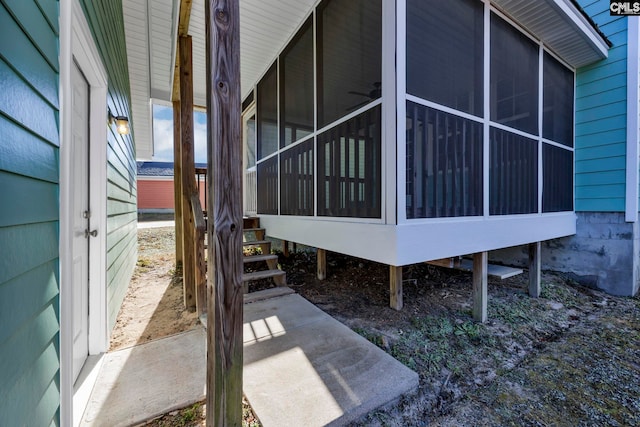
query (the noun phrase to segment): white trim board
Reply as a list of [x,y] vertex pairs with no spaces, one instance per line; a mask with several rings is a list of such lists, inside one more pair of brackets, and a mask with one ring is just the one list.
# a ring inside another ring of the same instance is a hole
[[89,282],[90,305],[89,322],[89,354],[95,355],[106,351],[108,346],[106,280],[106,231],[107,133],[107,76],[82,9],[77,0],[60,0],[60,134],[60,246],[60,334],[61,348],[60,353],[61,425],[70,426],[78,424],[80,420],[73,413],[81,413],[86,402],[75,402],[77,406],[74,411],[72,312],[73,296],[70,282],[67,278],[71,269],[71,207],[73,181],[71,181],[72,153],[65,141],[70,137],[73,124],[70,113],[72,105],[71,69],[74,61],[78,64],[90,86],[90,160],[91,228],[98,231],[97,237],[90,241],[91,260]]
[[628,27],[627,60],[627,101],[626,166],[626,186],[625,219],[628,222],[636,222],[638,218],[639,201],[638,200],[639,194],[638,187],[639,163],[638,159],[639,151],[638,146],[639,142],[640,86],[640,34],[638,17],[630,17],[627,19]]
[[426,219],[419,222],[408,221],[399,225],[370,224],[321,220],[311,217],[294,217],[260,216],[261,224],[267,231],[269,236],[276,238],[395,266],[400,266],[438,259],[499,249],[562,237],[575,234],[576,228],[576,216],[572,211],[563,213],[461,218]]

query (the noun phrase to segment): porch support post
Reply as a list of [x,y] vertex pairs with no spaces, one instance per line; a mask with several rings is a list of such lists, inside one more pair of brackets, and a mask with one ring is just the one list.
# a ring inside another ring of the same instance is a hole
[[242,165],[239,36],[239,0],[205,0],[206,51],[207,117],[208,186],[209,239],[207,295],[208,309],[207,348],[207,426],[242,426],[243,324],[242,238],[243,232]]
[[488,252],[483,252],[473,254],[473,316],[475,321],[483,323],[487,321],[487,279],[488,257]]
[[185,307],[192,312],[196,308],[195,285],[196,280],[195,241],[195,226],[191,204],[191,196],[196,193],[194,151],[193,96],[192,61],[192,42],[190,36],[180,36],[179,41],[180,71],[180,108],[181,148],[182,203],[183,229],[183,279],[184,301]]
[[182,196],[182,175],[181,136],[181,126],[180,128],[181,116],[180,114],[181,108],[179,100],[173,100],[173,107],[174,143],[174,211],[175,233],[176,259],[176,270],[182,274],[183,256],[183,233]]
[[327,275],[326,270],[326,251],[327,250],[318,248],[316,252],[317,264],[317,276],[318,280],[325,280]]
[[538,298],[541,292],[541,242],[529,243],[529,294],[531,297]]
[[390,307],[394,309],[400,311],[403,307],[403,266],[389,266],[390,276]]

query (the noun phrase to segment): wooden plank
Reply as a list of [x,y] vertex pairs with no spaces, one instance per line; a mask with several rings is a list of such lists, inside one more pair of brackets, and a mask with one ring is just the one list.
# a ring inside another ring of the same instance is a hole
[[[436,266],[471,272],[474,271],[473,261],[466,259],[457,260],[455,257],[451,263],[448,259],[429,261],[427,263]],[[499,265],[491,264],[487,264],[487,275],[496,278],[503,280],[510,277],[523,273],[522,269]]]
[[195,278],[196,310],[199,316],[204,315],[207,309],[206,277],[205,244],[206,224],[200,201],[198,194],[192,194],[190,204],[195,225],[194,230],[194,242]]
[[317,276],[318,280],[322,280],[326,279],[326,250],[318,248],[317,251],[316,255],[317,261]]
[[176,271],[182,271],[183,261],[183,243],[184,239],[183,234],[182,194],[182,162],[180,116],[181,107],[179,101],[173,101],[174,145],[174,209],[176,253]]
[[249,304],[251,303],[282,296],[289,295],[295,293],[291,288],[285,287],[281,287],[271,288],[259,291],[244,295],[244,304]]
[[243,226],[241,116],[240,71],[239,0],[206,0],[205,13],[207,69],[206,75],[207,89],[207,118],[208,178],[209,249],[208,259],[210,272],[207,286],[208,306],[208,316],[213,318],[207,330],[207,419],[206,426],[242,426],[243,344],[243,297],[244,293],[242,251]]
[[191,195],[195,193],[194,129],[193,116],[193,91],[192,68],[192,44],[191,37],[179,37],[180,49],[180,92],[181,96],[180,105],[181,148],[182,166],[181,174],[182,178],[182,204],[183,226],[183,286],[185,307],[189,310],[195,310],[196,306],[195,283],[195,263],[194,220],[190,206]]
[[487,274],[488,252],[475,253],[473,260],[473,316],[475,321],[484,323],[487,319]]
[[243,258],[243,263],[246,264],[257,262],[261,262],[271,260],[277,260],[278,256],[274,254],[265,254],[261,255],[257,255],[245,256]]
[[274,270],[264,270],[248,273],[244,273],[242,277],[243,282],[248,282],[250,281],[263,279],[272,278],[282,277],[286,275],[284,271],[276,269]]
[[403,307],[403,289],[402,285],[403,277],[403,273],[402,266],[389,266],[390,276],[390,307],[394,309],[400,311]]
[[532,297],[537,298],[540,296],[541,288],[541,242],[535,242],[529,244],[529,295]]

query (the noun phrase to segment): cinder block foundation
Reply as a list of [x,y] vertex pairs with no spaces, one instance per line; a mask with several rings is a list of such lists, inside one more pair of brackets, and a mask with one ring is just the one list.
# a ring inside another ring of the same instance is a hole
[[[624,213],[587,213],[577,212],[577,231],[575,236],[543,242],[542,249],[542,268],[569,273],[580,284],[599,289],[614,295],[630,296],[638,293],[640,273],[640,236],[638,223],[629,223],[625,221]],[[490,252],[490,260],[510,265],[526,266],[528,257],[527,246],[522,246]]]

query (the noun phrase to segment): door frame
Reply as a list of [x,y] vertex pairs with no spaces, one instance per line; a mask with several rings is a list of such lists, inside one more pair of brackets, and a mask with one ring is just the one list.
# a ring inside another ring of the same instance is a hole
[[97,236],[89,240],[89,354],[93,356],[107,351],[109,338],[107,316],[106,272],[107,194],[107,75],[79,0],[60,0],[60,134],[60,246],[60,380],[61,394],[60,399],[61,425],[74,425],[74,404],[72,309],[73,295],[69,279],[72,259],[71,231],[72,227],[70,204],[73,196],[71,174],[73,165],[70,147],[65,142],[72,134],[72,89],[71,72],[74,59],[85,76],[90,86],[89,117],[90,128],[89,135],[90,152],[89,167],[91,177],[89,190],[91,215],[90,223],[91,229],[99,230]]

